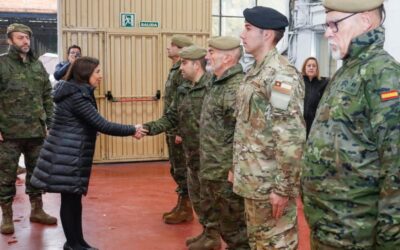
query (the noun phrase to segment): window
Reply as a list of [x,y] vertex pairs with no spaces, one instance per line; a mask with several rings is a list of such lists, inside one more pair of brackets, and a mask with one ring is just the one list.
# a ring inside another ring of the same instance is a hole
[[283,13],[287,12],[288,5],[288,1],[266,0],[212,0],[212,35],[215,36],[228,35],[235,36],[239,36],[241,31],[242,31],[244,22],[243,11],[246,8],[251,8],[255,6],[265,6],[273,8]]

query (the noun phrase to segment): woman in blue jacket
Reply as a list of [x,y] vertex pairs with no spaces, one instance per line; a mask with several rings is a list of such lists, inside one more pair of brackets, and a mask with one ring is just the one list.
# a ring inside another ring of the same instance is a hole
[[76,60],[67,74],[66,81],[61,81],[56,85],[53,95],[55,106],[51,128],[42,148],[35,170],[31,179],[31,184],[48,192],[61,193],[61,202],[60,215],[63,228],[67,241],[64,245],[64,249],[80,250],[85,249],[94,249],[84,239],[82,231],[82,206],[81,199],[87,192],[94,154],[97,132],[117,136],[133,136],[136,131],[135,126],[118,124],[107,121],[98,113],[94,94],[94,90],[99,84],[102,78],[98,60],[90,57],[81,57]]

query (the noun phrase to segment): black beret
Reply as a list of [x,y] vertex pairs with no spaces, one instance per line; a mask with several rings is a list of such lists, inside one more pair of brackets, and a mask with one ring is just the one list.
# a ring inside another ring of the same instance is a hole
[[247,22],[261,29],[267,29],[278,30],[285,29],[288,25],[288,19],[282,14],[274,9],[266,7],[260,6],[256,6],[252,8],[246,8],[243,12],[244,17]]

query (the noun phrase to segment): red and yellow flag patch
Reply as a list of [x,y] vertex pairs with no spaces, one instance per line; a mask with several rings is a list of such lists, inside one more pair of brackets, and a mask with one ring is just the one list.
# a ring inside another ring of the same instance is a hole
[[392,90],[390,91],[384,92],[380,94],[381,97],[381,101],[386,101],[394,99],[399,98],[399,92],[396,90]]

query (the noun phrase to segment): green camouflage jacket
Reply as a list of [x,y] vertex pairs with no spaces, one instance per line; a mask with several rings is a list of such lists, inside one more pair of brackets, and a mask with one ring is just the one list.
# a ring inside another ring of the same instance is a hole
[[227,70],[218,80],[214,75],[212,80],[212,84],[204,99],[200,121],[200,177],[207,180],[227,180],[228,176],[228,171],[232,169],[233,138],[236,120],[234,114],[235,108],[236,94],[240,83],[244,76],[242,66],[238,64]]
[[304,85],[303,78],[295,68],[273,48],[259,65],[254,64],[245,77],[238,92],[237,101],[237,122],[235,131],[234,158],[234,192],[246,198],[262,200],[269,199],[269,194],[273,192],[282,196],[294,197],[298,196],[299,184],[300,161],[306,137],[305,123],[303,117]]
[[194,86],[188,81],[183,82],[177,89],[177,93],[165,115],[156,121],[146,123],[144,125],[149,131],[149,135],[155,135],[166,131],[172,128],[176,127],[179,134],[183,139],[183,145],[186,157],[190,166],[199,161],[199,128],[200,116],[203,100],[208,87],[210,83],[210,77],[208,74],[204,74],[199,81],[194,84]]
[[[166,113],[171,104],[174,99],[178,86],[179,86],[186,80],[182,77],[180,69],[181,62],[180,60],[174,64],[171,68],[166,82],[165,84],[164,97],[164,105],[163,114],[167,114]],[[167,136],[171,136],[175,137],[177,133],[176,129],[173,127],[167,131]]]
[[45,137],[46,133],[46,124],[49,126],[53,110],[53,104],[51,94],[52,88],[48,78],[48,75],[40,61],[38,61],[29,51],[27,62],[23,62],[14,46],[10,46],[9,52],[0,56],[0,131],[4,138],[14,139],[21,138],[36,138]]
[[305,213],[315,237],[325,244],[336,246],[343,249],[400,249],[400,101],[399,97],[400,83],[400,65],[383,49],[385,34],[383,27],[379,27],[352,40],[349,55],[344,61],[342,66],[336,73],[329,84],[321,101],[308,139],[303,158],[302,187]]

